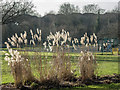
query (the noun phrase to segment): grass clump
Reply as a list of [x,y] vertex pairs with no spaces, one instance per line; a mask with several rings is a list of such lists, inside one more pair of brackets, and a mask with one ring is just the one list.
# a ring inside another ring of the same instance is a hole
[[90,52],[81,52],[82,55],[79,57],[79,61],[80,71],[82,78],[82,82],[86,81],[87,80],[92,80],[95,75],[95,72],[94,72],[96,68],[96,61],[92,53]]

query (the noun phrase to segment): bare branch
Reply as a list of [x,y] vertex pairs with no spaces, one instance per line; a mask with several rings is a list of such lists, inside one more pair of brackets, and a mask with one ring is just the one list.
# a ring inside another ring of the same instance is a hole
[[2,24],[6,24],[11,22],[15,22],[15,19],[20,16],[24,14],[34,14],[35,10],[33,10],[34,6],[32,3],[33,2],[24,2],[20,1],[18,2],[7,2],[2,5],[3,10],[2,11]]

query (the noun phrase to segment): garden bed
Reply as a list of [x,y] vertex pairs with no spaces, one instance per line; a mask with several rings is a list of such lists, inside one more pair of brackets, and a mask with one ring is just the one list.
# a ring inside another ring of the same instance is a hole
[[5,89],[10,90],[29,90],[38,89],[38,90],[42,88],[42,89],[45,88],[43,89],[58,88],[68,88],[81,87],[85,87],[91,85],[107,84],[116,83],[120,83],[120,74],[115,74],[113,75],[105,75],[100,77],[100,76],[95,77],[94,76],[92,80],[81,81],[81,77],[77,78],[74,77],[68,80],[59,82],[58,80],[54,81],[50,80],[46,81],[48,80],[41,82],[43,83],[36,81],[32,82],[28,84],[28,83],[25,85],[18,88],[17,89],[14,85],[14,83],[5,84],[1,85],[2,90],[7,90]]

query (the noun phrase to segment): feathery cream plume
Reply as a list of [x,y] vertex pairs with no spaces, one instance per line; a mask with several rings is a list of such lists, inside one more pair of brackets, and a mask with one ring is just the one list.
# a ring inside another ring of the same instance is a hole
[[44,42],[43,44],[45,49],[46,49],[46,44],[48,43]]
[[90,39],[92,43],[93,41],[93,35],[90,35]]
[[37,29],[37,33],[40,34],[38,27]]
[[12,39],[8,38],[8,42],[11,42],[11,40]]
[[33,36],[33,32],[34,31],[30,30],[31,35]]
[[12,46],[16,46],[16,45],[12,40],[11,44]]
[[21,32],[20,34],[22,39],[24,39],[24,36]]
[[[36,33],[34,36],[35,41],[36,40],[38,39],[38,36]],[[39,41],[40,40],[38,40],[38,41]]]
[[40,36],[41,34],[41,29],[40,31]]
[[23,39],[26,39],[27,35],[27,33],[28,32],[24,31]]
[[71,37],[68,37],[68,41],[71,42]]
[[30,40],[30,44],[36,45],[35,44],[34,40]]
[[87,43],[89,43],[89,37],[87,37]]
[[18,38],[18,43],[23,43],[23,41],[21,37]]
[[69,36],[69,32],[67,32],[67,36]]
[[27,45],[27,39],[24,40],[25,45]]
[[15,32],[15,37],[18,38],[17,32],[16,34]]
[[11,38],[11,40],[15,42],[16,44],[17,42],[17,40],[15,36],[13,35]]
[[10,47],[10,46],[6,41],[5,43],[8,50]]

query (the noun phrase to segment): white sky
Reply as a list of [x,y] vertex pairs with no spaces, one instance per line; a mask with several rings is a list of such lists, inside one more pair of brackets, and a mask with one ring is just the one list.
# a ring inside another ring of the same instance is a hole
[[116,5],[117,7],[117,4],[119,0],[32,0],[32,1],[36,7],[36,9],[40,15],[41,13],[42,17],[46,12],[48,12],[52,10],[56,12],[58,12],[60,5],[64,3],[65,2],[70,2],[71,4],[78,5],[81,10],[83,9],[81,8],[85,5],[92,3],[98,4],[101,8],[108,10],[110,10],[114,8]]
[[[120,0],[29,0],[27,1],[32,1],[33,3],[36,7],[35,9],[37,10],[39,14],[43,16],[47,11],[47,13],[52,10],[56,12],[58,12],[60,5],[66,2],[68,2],[75,5],[78,5],[81,10],[82,10],[83,6],[88,4],[95,3],[93,4],[97,4],[102,8],[108,10],[112,10],[114,7],[118,5],[118,1],[120,1]],[[10,0],[4,0],[7,1],[12,1]],[[14,0],[16,1],[18,0]],[[24,1],[26,0],[22,0]]]

